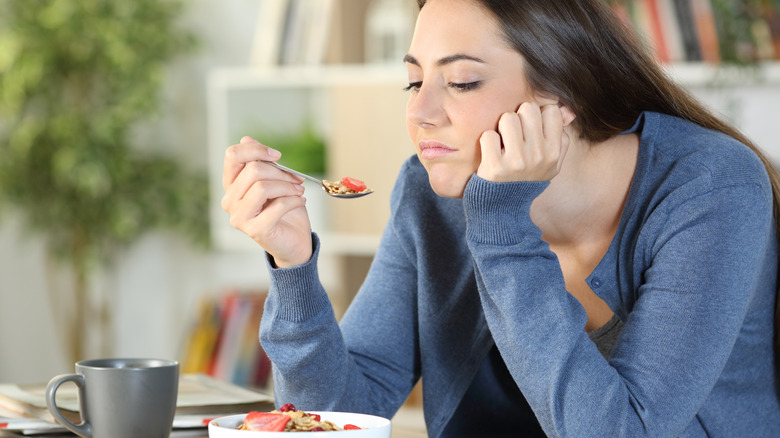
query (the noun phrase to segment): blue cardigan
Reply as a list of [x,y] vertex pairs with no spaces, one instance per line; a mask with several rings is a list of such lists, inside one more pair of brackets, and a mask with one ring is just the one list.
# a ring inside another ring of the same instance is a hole
[[463,200],[440,198],[431,191],[425,170],[414,156],[405,163],[391,197],[391,216],[368,276],[339,326],[317,274],[318,240],[312,260],[301,267],[271,270],[272,282],[261,325],[260,340],[273,363],[276,401],[305,409],[353,411],[392,417],[420,377],[428,434],[440,437],[490,350],[496,348],[546,435],[575,437],[638,436],[780,436],[780,412],[772,356],[773,315],[777,270],[777,246],[772,215],[772,193],[766,173],[757,157],[743,145],[726,136],[665,115],[644,112],[632,130],[641,134],[637,168],[619,226],[607,253],[588,278],[589,285],[625,324],[609,360],[604,358],[583,329],[587,316],[580,304],[566,290],[558,262],[529,216],[530,203],[549,183],[535,182],[493,183],[474,176],[467,185]]

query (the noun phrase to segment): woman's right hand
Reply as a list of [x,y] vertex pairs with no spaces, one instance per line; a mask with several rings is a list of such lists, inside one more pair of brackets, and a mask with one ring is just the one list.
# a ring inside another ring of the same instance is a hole
[[276,266],[282,268],[297,266],[308,262],[312,255],[311,227],[303,195],[304,189],[300,178],[265,164],[260,161],[277,161],[281,154],[249,137],[243,137],[239,144],[230,146],[226,151],[223,169],[223,186],[225,193],[222,199],[222,207],[230,216],[230,224],[250,237],[268,252],[273,258]]

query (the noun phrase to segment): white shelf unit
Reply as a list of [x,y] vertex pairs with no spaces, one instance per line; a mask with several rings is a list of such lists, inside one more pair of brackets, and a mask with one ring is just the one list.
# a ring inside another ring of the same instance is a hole
[[667,65],[666,69],[670,76],[680,83],[692,88],[707,88],[727,86],[737,89],[741,86],[749,85],[758,86],[780,86],[780,62],[768,62],[752,67],[719,66],[705,63],[675,63]]
[[[296,130],[309,121],[327,139],[333,139],[335,129],[333,125],[333,90],[348,88],[395,88],[401,92],[406,76],[404,68],[370,67],[356,65],[319,68],[293,67],[267,70],[229,69],[213,71],[208,78],[209,165],[212,235],[218,249],[230,251],[257,250],[256,245],[246,236],[230,227],[226,214],[219,205],[223,192],[221,184],[224,151],[230,145],[238,142],[243,135],[257,135],[265,128],[281,131]],[[318,189],[310,184],[308,199],[313,228],[328,245],[323,245],[323,251],[341,254],[370,256],[375,251],[379,238],[377,233],[342,233],[330,226],[332,210],[364,202],[329,199],[322,193],[310,192]],[[362,118],[371,112],[372,108],[354,108]],[[378,191],[372,197],[386,198],[390,193]],[[377,183],[370,180],[371,173],[363,177],[374,189]],[[341,147],[329,141],[329,148]]]
[[670,65],[668,69],[670,76],[682,84],[706,104],[729,120],[769,155],[775,162],[780,163],[780,142],[777,138],[776,127],[780,125],[780,62],[771,62],[748,68],[724,67],[698,63],[687,63]]

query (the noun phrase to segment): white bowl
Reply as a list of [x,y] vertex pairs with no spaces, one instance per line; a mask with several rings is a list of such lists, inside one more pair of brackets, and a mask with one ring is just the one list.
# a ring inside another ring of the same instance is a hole
[[[322,420],[330,421],[342,428],[346,424],[353,424],[364,429],[358,430],[306,432],[304,436],[308,438],[319,438],[331,437],[335,434],[340,434],[346,437],[363,438],[391,438],[391,420],[377,416],[353,413],[313,411],[305,411],[309,413],[320,415]],[[208,426],[209,438],[279,438],[282,432],[254,431],[239,430],[236,428],[243,423],[246,413],[218,418],[209,422]]]

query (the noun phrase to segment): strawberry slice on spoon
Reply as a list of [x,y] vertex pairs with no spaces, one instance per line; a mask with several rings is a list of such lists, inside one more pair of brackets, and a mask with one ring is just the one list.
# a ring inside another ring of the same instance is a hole
[[341,181],[344,186],[353,191],[358,193],[363,191],[367,189],[366,184],[362,181],[354,178],[348,177],[343,177]]

